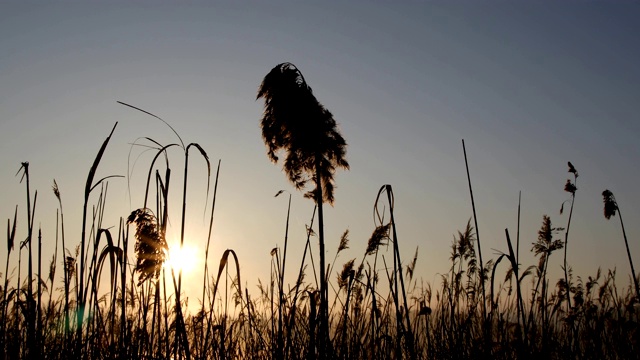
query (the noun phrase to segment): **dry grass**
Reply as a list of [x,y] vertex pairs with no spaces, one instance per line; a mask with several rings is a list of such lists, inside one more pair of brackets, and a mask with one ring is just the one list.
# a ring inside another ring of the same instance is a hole
[[[157,169],[154,183],[151,170],[145,190],[157,199],[154,210],[144,204],[127,219],[121,218],[119,229],[104,230],[102,224],[108,187],[105,179],[93,183],[93,175],[110,137],[109,135],[90,171],[86,191],[99,190],[83,207],[96,209],[87,215],[86,232],[79,244],[65,243],[61,193],[56,183],[53,190],[60,203],[59,231],[63,246],[55,254],[49,268],[49,278],[43,279],[29,270],[26,276],[8,274],[9,268],[21,263],[26,251],[28,263],[33,261],[30,247],[35,205],[27,189],[28,231],[30,237],[15,250],[16,216],[7,223],[7,256],[1,290],[0,352],[5,359],[31,358],[62,359],[77,358],[106,359],[269,359],[273,358],[308,359],[319,358],[319,282],[304,277],[312,251],[308,243],[300,263],[299,275],[292,286],[286,286],[283,275],[287,258],[288,216],[282,249],[272,251],[273,269],[270,279],[262,279],[257,295],[241,286],[241,261],[231,249],[222,254],[216,272],[205,277],[201,307],[193,314],[184,314],[188,299],[181,296],[180,276],[162,268],[171,172],[167,161],[164,176]],[[616,270],[598,271],[594,276],[579,277],[567,270],[567,279],[559,279],[555,285],[547,277],[548,258],[567,243],[554,238],[558,232],[546,215],[532,250],[540,262],[528,267],[520,266],[507,231],[507,251],[483,263],[479,260],[476,230],[469,221],[453,240],[450,257],[451,265],[438,283],[426,284],[415,270],[418,254],[408,261],[400,259],[392,187],[385,184],[378,193],[375,211],[377,222],[361,258],[341,260],[338,253],[349,246],[347,230],[326,276],[334,299],[329,310],[329,356],[342,359],[388,359],[547,358],[626,359],[640,358],[640,312],[635,283],[623,288],[616,287]],[[619,209],[611,193],[605,194],[605,214],[614,215]],[[503,258],[509,259],[506,279],[498,278],[496,268]],[[533,283],[531,292],[522,293],[519,286],[524,280]],[[170,147],[156,145],[156,159],[166,153]],[[126,253],[133,243],[138,258],[128,260]],[[56,264],[63,267],[63,276],[56,279]],[[491,289],[488,299],[484,293],[485,284]],[[42,260],[38,255],[36,265],[40,270]],[[332,277],[334,263],[340,271]],[[315,209],[309,227],[314,227]],[[28,167],[22,167],[28,181]]]

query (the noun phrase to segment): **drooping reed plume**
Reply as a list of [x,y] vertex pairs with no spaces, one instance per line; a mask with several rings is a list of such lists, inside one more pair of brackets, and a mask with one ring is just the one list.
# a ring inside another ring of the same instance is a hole
[[279,159],[277,154],[281,149],[287,153],[283,168],[289,180],[299,190],[303,189],[309,181],[315,182],[315,189],[308,192],[305,196],[315,200],[318,210],[319,248],[320,258],[320,356],[327,356],[329,335],[328,320],[328,299],[327,282],[325,278],[325,249],[323,203],[333,204],[334,198],[334,175],[337,168],[350,169],[346,157],[346,142],[338,130],[336,122],[332,115],[315,97],[299,69],[290,63],[282,63],[274,67],[264,78],[259,88],[257,98],[265,100],[264,112],[261,120],[262,136],[267,148],[267,153],[270,160],[276,164]]
[[608,220],[617,213],[620,220],[627,253],[631,269],[633,281],[636,293],[636,297],[637,301],[640,301],[640,287],[638,281],[638,276],[635,270],[632,259],[621,213],[617,202],[613,193],[608,190],[604,190],[602,193],[604,205],[604,217]]

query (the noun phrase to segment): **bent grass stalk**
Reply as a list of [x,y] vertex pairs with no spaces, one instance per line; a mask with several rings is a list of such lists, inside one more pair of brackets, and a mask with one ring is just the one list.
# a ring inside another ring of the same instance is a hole
[[616,210],[618,213],[618,217],[619,217],[624,239],[629,262],[631,270],[631,275],[633,283],[635,288],[636,294],[636,301],[640,302],[640,286],[638,280],[638,276],[635,270],[632,259],[621,213],[617,202],[612,192],[608,190],[604,190],[602,193],[604,205],[604,215],[607,220],[616,215]]

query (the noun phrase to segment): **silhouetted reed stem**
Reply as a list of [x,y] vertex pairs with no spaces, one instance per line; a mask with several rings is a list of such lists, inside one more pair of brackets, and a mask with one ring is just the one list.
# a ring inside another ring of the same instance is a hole
[[215,210],[217,195],[217,191],[219,176],[219,172],[220,168],[221,160],[219,160],[217,167],[215,180],[214,187],[212,203],[210,219],[207,240],[207,244],[205,250],[205,264],[204,271],[203,288],[202,297],[203,303],[202,308],[204,311],[205,298],[205,294],[208,287],[208,258],[211,239],[213,226],[213,218]]
[[[394,270],[398,272],[395,279],[399,278],[403,297],[404,307],[404,313],[406,324],[406,333],[409,351],[411,359],[415,359],[414,339],[410,322],[409,310],[405,288],[401,259],[400,260],[399,246],[394,215],[394,204],[393,191],[391,185],[385,185],[385,189],[387,194],[387,199],[389,204],[389,208],[393,240],[394,254],[394,263],[398,266]],[[396,281],[396,296],[398,296],[397,281]]]
[[[32,248],[33,226],[33,222],[37,198],[37,191],[35,192],[33,210],[33,214],[31,210],[30,185],[29,166],[29,162],[22,162],[20,170],[23,170],[23,179],[26,178],[27,211],[27,229],[28,233],[27,238],[25,241],[28,249],[28,272],[27,287],[26,302],[27,341],[32,344],[35,342],[35,333],[36,329],[35,322],[36,316],[33,301],[33,271]],[[28,347],[26,352],[27,356],[37,356],[37,352]]]
[[320,274],[320,331],[319,342],[321,359],[327,359],[330,346],[328,322],[328,295],[325,270],[325,255],[324,228],[323,207],[323,203],[322,178],[320,172],[321,168],[320,159],[320,155],[316,154],[315,166],[316,178],[316,188],[315,192],[316,198],[316,203],[318,211],[318,222]]
[[80,249],[81,253],[80,260],[79,287],[76,295],[77,313],[77,320],[76,339],[77,343],[76,350],[76,356],[80,358],[83,345],[82,336],[82,331],[84,315],[86,295],[85,288],[85,264],[86,230],[87,212],[89,197],[92,190],[106,178],[101,179],[94,184],[93,181],[99,164],[110,139],[114,132],[118,122],[116,122],[107,138],[104,141],[97,155],[89,172],[85,186],[84,197],[82,216],[82,223],[81,242]]
[[[483,319],[483,323],[486,322],[486,297],[484,273],[484,265],[482,255],[481,247],[477,217],[475,204],[471,182],[467,157],[465,143],[463,138],[462,141],[464,155],[466,170],[468,181],[472,206],[474,222],[476,233],[476,237],[478,244],[478,253],[480,264],[480,278],[482,289],[482,293],[483,301],[482,305]],[[489,335],[486,330],[486,325],[482,325],[485,330],[485,335]],[[488,342],[491,341],[487,339]]]
[[[516,281],[516,299],[518,327],[520,328],[525,325],[524,310],[524,306],[522,300],[522,296],[520,283],[519,270],[519,266],[517,262],[517,254],[514,254],[512,243],[509,234],[508,229],[505,229],[505,233],[509,250],[509,258],[513,271]],[[497,262],[496,264],[493,266],[497,266]],[[521,338],[517,339],[521,341]]]
[[566,289],[567,310],[569,311],[571,308],[570,286],[568,274],[567,256],[568,240],[569,230],[571,222],[574,205],[575,193],[572,196],[570,210],[565,234],[564,251],[564,257],[563,266],[564,274]]
[[604,215],[607,220],[612,216],[615,216],[617,210],[619,216],[628,257],[631,269],[633,281],[636,293],[636,300],[640,302],[640,287],[638,283],[638,280],[633,263],[624,226],[623,220],[621,214],[618,204],[612,192],[608,190],[604,190],[602,194],[604,198]]
[[[310,247],[310,240],[311,232],[307,230],[307,238],[299,270],[298,275],[294,288],[294,294],[291,306],[289,312],[289,322],[287,330],[287,337],[285,347],[287,356],[289,355],[289,351],[291,344],[291,338],[293,331],[295,323],[296,318],[295,318],[297,306],[297,302],[299,294],[299,288],[302,283],[302,280],[304,275],[305,263],[307,251],[311,254]],[[310,223],[309,228],[312,228],[316,213],[317,206],[314,206]],[[311,333],[313,332],[313,329],[310,329]],[[315,312],[315,306],[314,309]]]
[[41,356],[42,336],[43,331],[42,324],[42,269],[41,265],[42,255],[42,231],[39,227],[38,234],[38,266],[37,289],[37,300],[36,311],[37,315],[36,320],[36,356]]
[[283,254],[280,272],[279,285],[278,317],[278,329],[276,355],[277,358],[281,358],[284,354],[283,319],[283,314],[285,302],[284,291],[284,282],[286,259],[288,240],[288,235],[291,204],[291,194],[289,194],[288,203],[286,222]]
[[618,208],[618,213],[620,220],[627,253],[630,264],[632,274],[632,278],[635,286],[636,293],[636,297],[640,300],[640,288],[634,266],[632,260],[625,229],[622,217],[620,212]]
[[15,241],[15,235],[17,224],[17,218],[18,206],[16,205],[14,216],[13,225],[11,224],[11,220],[8,218],[7,227],[7,252],[4,276],[5,276],[3,291],[2,322],[1,328],[2,333],[1,336],[2,343],[0,347],[0,354],[2,359],[4,359],[6,355],[6,325],[8,302],[7,293],[8,295],[8,271],[10,259],[10,255],[14,247]]

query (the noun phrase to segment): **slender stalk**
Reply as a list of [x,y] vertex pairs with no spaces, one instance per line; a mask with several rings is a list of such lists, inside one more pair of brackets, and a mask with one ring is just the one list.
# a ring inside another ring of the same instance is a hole
[[[397,273],[396,278],[399,278],[403,297],[405,312],[405,316],[408,346],[411,358],[415,360],[415,354],[413,334],[411,328],[407,299],[400,256],[399,251],[399,247],[396,229],[396,225],[394,215],[394,204],[393,191],[391,185],[386,185],[387,199],[388,199],[391,222],[395,258],[393,259],[395,264],[397,260]],[[396,282],[396,294],[398,293],[397,284],[397,279]]]
[[41,336],[43,332],[42,323],[42,310],[41,312],[42,304],[42,270],[41,266],[42,254],[42,233],[41,228],[39,228],[38,235],[38,261],[37,294],[37,301],[36,310],[37,314],[36,323],[36,356],[39,357],[41,356],[42,340]]
[[324,230],[323,205],[322,178],[320,172],[320,156],[318,153],[315,160],[316,164],[316,189],[315,193],[316,197],[316,203],[318,210],[318,221],[320,269],[320,331],[319,342],[321,359],[327,358],[329,350],[328,308],[327,289],[327,285],[325,277],[325,253]]
[[[633,282],[635,287],[636,293],[636,298],[640,300],[640,287],[638,281],[637,274],[634,267],[629,247],[625,229],[623,221],[620,210],[616,201],[616,207],[618,211],[618,217],[619,215],[621,225],[627,253],[631,269]],[[615,202],[615,197],[614,200]]]
[[518,211],[517,220],[517,227],[516,248],[516,262],[519,267],[519,253],[520,233],[520,225],[521,205],[521,192],[520,190],[519,195]]
[[[32,299],[33,299],[33,275],[32,252],[33,220],[33,214],[31,210],[30,187],[29,164],[28,162],[24,162],[20,165],[23,172],[23,178],[26,178],[27,211],[27,227],[28,233],[26,241],[28,248],[28,268],[27,291],[27,303],[26,307],[27,311],[27,339],[28,343],[33,343],[35,336],[35,311]],[[33,356],[34,352],[29,348],[27,348],[27,356]],[[35,214],[35,203],[37,199],[37,190],[34,199],[34,207],[33,211]]]
[[[512,262],[512,267],[516,282],[517,312],[518,326],[524,326],[525,322],[524,315],[524,310],[522,300],[522,296],[519,275],[519,266],[517,260],[513,261],[514,258],[517,259],[517,253],[514,257],[513,249],[511,241],[508,230],[509,229],[505,229],[505,233],[510,254],[509,258]],[[522,323],[521,321],[522,316]]]
[[82,331],[84,315],[85,297],[84,285],[85,279],[84,275],[85,271],[85,256],[87,209],[90,194],[93,189],[105,179],[98,180],[95,185],[93,182],[97,168],[109,141],[118,123],[116,121],[110,133],[101,146],[87,177],[84,194],[83,210],[82,215],[81,247],[79,282],[79,288],[76,296],[77,310],[77,321],[76,338],[77,344],[75,357],[80,357],[83,345],[82,336]]
[[574,205],[575,195],[574,191],[571,196],[571,203],[568,221],[566,230],[565,234],[564,251],[564,257],[563,266],[564,274],[566,289],[567,308],[568,312],[571,309],[570,286],[568,275],[567,257],[568,241],[569,232],[572,216]]
[[[221,161],[220,159],[217,166],[215,181],[214,184],[214,190],[211,211],[208,234],[207,239],[207,244],[205,250],[205,263],[204,267],[202,301],[202,311],[203,313],[201,326],[204,330],[204,320],[209,318],[204,316],[205,310],[205,295],[209,293],[207,291],[208,287],[208,258],[213,226],[213,221],[216,203],[217,195],[217,191]],[[203,344],[202,352],[207,351],[204,347],[205,342],[204,339],[201,339],[201,343]],[[202,334],[203,338],[205,334],[203,330]],[[214,311],[211,308],[210,311]]]
[[0,353],[3,360],[6,355],[6,325],[8,302],[7,296],[8,290],[8,271],[10,259],[10,255],[14,247],[17,216],[18,206],[16,205],[14,216],[13,225],[11,225],[10,219],[8,219],[7,228],[7,255],[4,274],[5,276],[3,295],[2,320],[1,331],[2,329],[2,343],[0,349]]
[[120,226],[122,230],[123,248],[123,260],[121,270],[121,293],[122,297],[121,302],[120,327],[120,358],[127,358],[127,353],[125,345],[126,339],[128,338],[126,322],[126,294],[127,288],[126,277],[126,273],[128,261],[128,242],[129,226],[123,226],[123,221],[122,217],[120,221]]
[[[294,327],[297,304],[297,301],[299,293],[299,287],[301,284],[303,275],[304,267],[307,251],[310,253],[310,232],[307,232],[307,239],[301,262],[297,279],[294,289],[294,295],[289,313],[289,324],[287,330],[287,337],[286,341],[287,357],[289,354],[290,345],[291,341],[291,337]],[[309,227],[313,227],[317,206],[315,206],[313,211]],[[312,330],[310,335],[314,334]],[[315,306],[313,309],[315,310]]]
[[[480,270],[481,274],[480,276],[482,288],[483,304],[482,308],[483,314],[483,322],[487,321],[486,320],[486,296],[484,276],[484,265],[482,255],[478,224],[475,204],[471,182],[467,157],[465,143],[463,138],[462,142],[465,161],[466,169],[471,200],[475,227],[476,231],[476,236],[478,244],[478,252],[480,263]],[[486,331],[484,335],[488,335]]]
[[65,293],[64,300],[64,328],[63,355],[68,348],[68,336],[70,324],[69,321],[69,281],[68,270],[65,262],[66,258],[66,246],[65,242],[64,219],[64,215],[63,208],[61,200],[61,194],[57,183],[54,179],[53,191],[58,201],[60,212],[60,224],[62,248],[63,261],[62,263],[63,267],[64,289]]
[[283,311],[285,299],[284,296],[284,277],[286,260],[288,237],[291,203],[291,194],[289,194],[287,215],[286,222],[284,244],[283,254],[281,267],[280,272],[279,286],[278,319],[278,332],[277,341],[278,339],[276,358],[282,358],[284,351],[283,324]]

